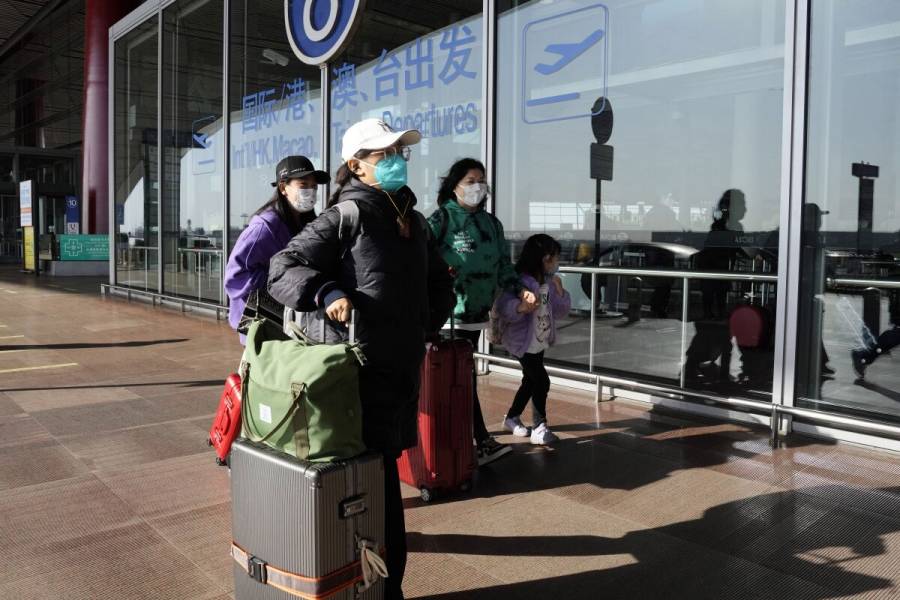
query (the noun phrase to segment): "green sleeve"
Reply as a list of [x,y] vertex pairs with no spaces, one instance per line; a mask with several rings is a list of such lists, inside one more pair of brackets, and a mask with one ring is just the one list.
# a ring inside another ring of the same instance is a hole
[[500,289],[510,291],[517,295],[521,289],[521,281],[511,262],[509,254],[509,247],[506,241],[503,227],[499,220],[492,216],[493,221],[495,226],[496,236],[495,242],[497,246],[498,255],[497,276],[498,286]]

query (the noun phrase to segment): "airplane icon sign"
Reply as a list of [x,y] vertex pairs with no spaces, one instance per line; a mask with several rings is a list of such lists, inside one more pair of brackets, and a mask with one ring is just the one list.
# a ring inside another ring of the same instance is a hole
[[556,44],[551,44],[545,47],[545,52],[561,55],[557,62],[551,65],[541,63],[535,66],[534,70],[543,75],[550,75],[555,73],[569,64],[588,50],[602,39],[605,33],[603,29],[598,29],[582,41],[578,43]]
[[198,146],[204,149],[209,149],[212,143],[209,137],[206,133],[194,133],[192,136],[194,141],[198,144]]
[[533,124],[592,116],[592,103],[597,96],[606,97],[608,28],[609,17],[607,7],[601,3],[557,14],[548,14],[545,10],[539,13],[540,17],[532,20],[523,27],[521,39],[522,69],[521,110],[524,123]]

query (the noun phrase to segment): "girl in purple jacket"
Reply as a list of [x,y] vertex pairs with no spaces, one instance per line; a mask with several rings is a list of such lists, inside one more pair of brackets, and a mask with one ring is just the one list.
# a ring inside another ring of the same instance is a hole
[[[521,363],[523,375],[522,381],[504,420],[504,426],[516,436],[529,437],[532,444],[545,445],[558,441],[558,437],[549,429],[546,419],[546,401],[551,382],[544,366],[544,351],[555,343],[556,320],[567,315],[571,307],[571,299],[557,275],[561,245],[547,234],[537,234],[528,238],[516,266],[524,288],[533,292],[538,299],[536,304],[527,303],[508,291],[497,300],[497,307],[503,324],[502,345]],[[521,422],[521,415],[530,399],[532,401],[533,415],[533,428],[529,429]]]
[[[329,183],[330,177],[323,171],[317,170],[306,156],[288,156],[280,161],[276,167],[276,179],[272,184],[275,189],[272,198],[256,212],[240,235],[229,257],[225,272],[224,289],[230,300],[229,323],[233,329],[237,329],[249,295],[252,291],[266,287],[271,257],[287,246],[288,242],[316,217],[314,209],[317,201],[317,185]],[[245,340],[242,334],[241,343]]]

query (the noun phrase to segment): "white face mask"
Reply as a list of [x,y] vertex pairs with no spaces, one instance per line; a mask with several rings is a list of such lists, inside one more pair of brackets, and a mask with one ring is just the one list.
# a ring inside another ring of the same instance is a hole
[[470,207],[474,207],[479,205],[487,195],[487,185],[483,183],[475,183],[465,186],[460,186],[464,194],[460,198],[461,202]]
[[314,209],[317,201],[317,188],[296,188],[292,186],[286,188],[286,195],[293,208],[299,212],[304,213],[308,212]]

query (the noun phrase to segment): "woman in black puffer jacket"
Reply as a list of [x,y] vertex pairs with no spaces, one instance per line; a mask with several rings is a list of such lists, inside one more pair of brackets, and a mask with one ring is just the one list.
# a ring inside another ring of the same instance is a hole
[[[367,447],[383,452],[385,459],[387,577],[385,599],[402,598],[401,585],[406,559],[405,530],[396,461],[402,451],[417,444],[417,410],[420,368],[427,334],[437,331],[449,316],[453,300],[452,283],[446,263],[440,257],[423,216],[414,209],[416,198],[406,184],[406,164],[409,158],[409,146],[419,142],[421,135],[415,130],[396,132],[380,120],[368,119],[353,125],[343,136],[342,156],[344,161],[336,177],[337,188],[327,209],[271,260],[268,287],[271,295],[288,307],[305,312],[323,308],[332,321],[347,323],[352,309],[357,309],[356,335],[368,362],[360,371],[360,394],[363,411],[363,434]],[[352,201],[357,209],[341,211],[335,204]],[[347,227],[348,214],[358,215],[358,221]]]

